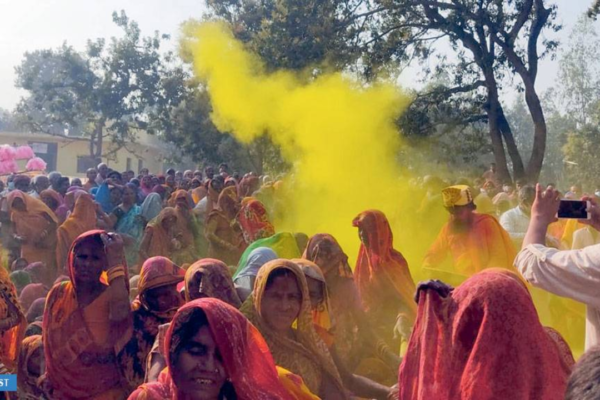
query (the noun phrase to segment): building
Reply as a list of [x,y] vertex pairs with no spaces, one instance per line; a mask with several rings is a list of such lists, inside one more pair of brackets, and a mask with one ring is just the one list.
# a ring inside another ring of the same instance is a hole
[[[30,145],[37,156],[43,159],[47,164],[47,171],[59,171],[66,176],[77,177],[84,177],[87,169],[96,166],[97,162],[90,157],[89,140],[81,137],[67,137],[57,136],[41,133],[33,133],[9,131],[0,131],[0,144],[21,145]],[[126,146],[129,150],[123,148],[119,149],[111,159],[102,159],[109,167],[120,172],[127,170],[132,170],[137,173],[143,168],[147,168],[154,173],[159,173],[163,171],[167,147],[160,139],[155,136],[143,132],[138,135],[137,143]],[[111,150],[111,142],[103,142],[104,155]],[[19,166],[24,167],[24,163],[20,161]]]

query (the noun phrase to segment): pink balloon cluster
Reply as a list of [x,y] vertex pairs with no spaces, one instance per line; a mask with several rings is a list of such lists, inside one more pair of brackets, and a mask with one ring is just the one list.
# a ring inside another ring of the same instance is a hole
[[0,146],[0,174],[9,174],[18,172],[19,167],[16,161],[19,160],[28,160],[26,167],[27,171],[41,170],[45,170],[47,164],[40,158],[36,157],[31,147],[26,145],[15,148],[7,144]]

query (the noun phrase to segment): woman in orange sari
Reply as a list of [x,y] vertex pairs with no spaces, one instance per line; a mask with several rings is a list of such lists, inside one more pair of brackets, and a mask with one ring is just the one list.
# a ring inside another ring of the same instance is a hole
[[62,275],[67,272],[67,264],[69,251],[74,241],[82,234],[88,231],[95,229],[97,224],[96,208],[96,204],[90,195],[82,191],[79,191],[74,195],[75,203],[73,211],[62,225],[59,226],[57,233],[58,239],[56,256],[58,269]]
[[521,400],[563,400],[571,363],[562,354],[558,344],[542,326],[529,293],[518,277],[510,272],[491,269],[479,273],[468,279],[452,292],[448,290],[427,290],[417,295],[419,305],[416,323],[399,375],[400,400],[448,400],[459,399],[482,400],[502,399]]
[[42,202],[22,192],[15,190],[8,195],[8,208],[11,215],[15,237],[21,244],[21,257],[26,259],[29,263],[38,262],[42,262],[46,267],[49,275],[56,276],[56,248],[57,240],[56,231],[58,224],[57,216]]
[[208,257],[215,258],[224,262],[228,265],[237,265],[239,259],[246,247],[241,230],[236,219],[239,209],[237,194],[235,187],[229,187],[224,189],[219,196],[218,206],[220,207],[211,211],[206,222],[206,226],[205,230],[208,243]]
[[32,335],[24,339],[20,350],[17,377],[17,395],[19,400],[35,400],[45,398],[41,387],[39,381],[44,372],[43,367],[43,344],[41,335]]
[[157,217],[149,222],[145,229],[139,251],[140,260],[142,262],[151,257],[160,256],[173,259],[176,252],[181,249],[181,245],[177,228],[177,214],[174,208],[170,207],[166,207],[161,211]]
[[46,368],[44,387],[51,398],[62,399],[120,400],[127,397],[128,389],[117,360],[117,355],[131,338],[132,324],[127,272],[122,238],[115,234],[110,234],[103,231],[89,231],[76,239],[71,248],[68,261],[70,280],[54,286],[48,296],[43,319],[43,337]]
[[25,314],[19,303],[16,288],[12,283],[7,272],[4,268],[0,267],[0,362],[13,374],[17,366],[17,359],[19,355],[20,348],[27,325]]
[[199,258],[201,253],[199,250],[204,248],[204,239],[202,231],[199,226],[195,215],[192,210],[194,206],[193,200],[187,191],[183,190],[177,190],[170,198],[169,205],[175,208],[177,219],[177,226],[178,236],[181,246],[177,252],[177,256],[172,260],[179,265],[189,264],[194,262]]
[[361,244],[354,273],[354,278],[363,306],[369,318],[375,325],[376,333],[394,348],[400,348],[400,342],[394,339],[394,327],[398,318],[404,318],[406,326],[412,326],[416,315],[416,306],[413,299],[416,288],[410,273],[407,262],[400,252],[393,248],[393,235],[387,217],[379,210],[368,210],[358,215],[353,221],[353,226],[358,227]]
[[261,202],[251,197],[247,197],[242,200],[241,204],[241,208],[237,218],[243,233],[244,239],[248,245],[257,240],[273,236],[275,233],[275,229],[273,225],[269,220],[266,209]]

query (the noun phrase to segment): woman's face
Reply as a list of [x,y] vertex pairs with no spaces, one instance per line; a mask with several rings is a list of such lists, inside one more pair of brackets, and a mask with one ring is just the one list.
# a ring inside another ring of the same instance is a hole
[[324,284],[316,279],[306,276],[307,283],[309,291],[311,303],[311,308],[316,311],[320,305],[324,302]]
[[203,326],[198,331],[187,343],[182,343],[171,372],[174,383],[177,388],[178,392],[184,395],[184,397],[196,400],[214,400],[218,399],[219,394],[226,381],[227,376],[221,355],[210,330],[207,326]]
[[21,198],[16,198],[13,202],[12,204],[12,208],[18,211],[26,211],[26,207],[25,204]]
[[224,277],[219,274],[208,275],[201,271],[197,271],[192,277],[188,283],[188,287],[190,300],[192,300],[211,297],[212,293],[217,293],[225,291],[228,287],[227,283]]
[[75,249],[74,266],[76,283],[92,284],[96,283],[100,285],[100,279],[103,269],[106,264],[106,258],[103,246],[94,239],[88,239],[78,244]]
[[52,211],[56,210],[59,204],[57,203],[55,199],[50,196],[42,196],[41,199]]
[[42,375],[43,369],[43,347],[39,346],[33,353],[29,358],[27,364],[27,368],[29,372],[32,376],[38,377]]
[[136,201],[136,194],[133,190],[132,188],[126,187],[125,188],[123,192],[122,202],[125,204],[129,204],[127,205],[134,204]]
[[151,179],[152,187],[156,186],[160,184],[159,178],[154,176]]
[[113,188],[110,192],[110,200],[113,205],[116,205],[121,203],[121,198],[122,200],[123,195],[120,189],[116,188]]
[[183,196],[176,198],[176,206],[180,208],[187,209],[191,208],[190,207],[189,203],[187,198]]
[[265,321],[271,328],[277,332],[285,333],[289,331],[299,314],[302,300],[302,294],[296,278],[290,275],[275,277],[270,286],[265,289],[261,304],[261,315]]
[[181,298],[177,290],[177,284],[173,284],[171,285],[163,286],[151,289],[144,293],[144,297],[147,304],[152,311],[163,312],[178,308],[181,304]]
[[142,181],[141,182],[144,187],[150,187],[150,186],[152,183],[152,177],[146,175],[142,177]]

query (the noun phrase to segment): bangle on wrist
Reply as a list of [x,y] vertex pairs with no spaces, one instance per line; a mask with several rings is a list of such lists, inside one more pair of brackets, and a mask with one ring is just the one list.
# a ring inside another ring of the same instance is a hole
[[119,265],[112,267],[107,271],[108,281],[109,284],[114,280],[120,277],[124,277],[126,275],[125,270],[125,269],[122,265]]

